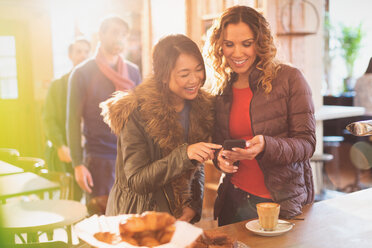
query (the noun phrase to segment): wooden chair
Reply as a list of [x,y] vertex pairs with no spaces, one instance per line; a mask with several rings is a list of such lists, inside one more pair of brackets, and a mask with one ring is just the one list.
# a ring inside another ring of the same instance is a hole
[[370,170],[372,166],[372,146],[369,142],[363,141],[359,141],[352,145],[351,149],[350,150],[350,159],[356,170],[355,174],[355,178],[354,182],[346,186],[342,189],[342,191],[347,192],[352,192],[367,188],[360,182],[360,174],[362,170]]
[[30,157],[21,157],[19,152],[15,149],[9,148],[0,148],[0,160],[2,160],[16,166],[21,168],[26,172],[30,172],[37,173],[42,169],[46,167],[45,162],[44,160],[40,158]]
[[39,200],[24,202],[13,202],[2,205],[1,210],[5,217],[7,215],[7,220],[2,226],[0,231],[3,231],[5,240],[1,243],[15,245],[15,235],[17,235],[24,244],[31,244],[40,242],[39,237],[44,233],[46,233],[49,241],[53,240],[53,233],[55,229],[62,228],[66,229],[68,247],[72,247],[72,225],[80,221],[86,217],[87,213],[87,209],[85,205],[77,201],[53,199],[51,200]]
[[331,189],[338,190],[336,191],[341,191],[340,187],[341,183],[342,173],[341,175],[342,150],[342,144],[345,143],[344,140],[345,138],[342,136],[324,136],[323,139],[323,143],[324,151],[325,153],[333,155],[333,157],[332,161],[325,162],[323,170],[324,170],[324,174],[328,177],[330,183]]
[[11,164],[13,164],[17,159],[20,155],[18,150],[11,148],[0,148],[0,160],[2,160]]
[[46,242],[39,242],[31,243],[19,244],[5,245],[5,248],[11,247],[11,248],[15,247],[13,248],[67,248],[69,247],[67,243],[60,241],[50,241]]
[[30,157],[17,157],[17,158],[13,164],[23,169],[28,172],[38,173],[41,169],[45,168],[45,162],[44,160],[40,158]]
[[315,195],[315,201],[318,201],[322,200],[324,191],[324,181],[326,180],[330,181],[326,174],[324,170],[324,163],[333,160],[333,155],[331,154],[314,154],[310,160],[310,162],[314,163],[313,171],[314,177],[316,180],[315,182],[317,191]]
[[[49,171],[48,169],[41,169],[37,174],[51,181],[56,182],[60,185],[59,199],[64,200],[73,200],[73,181],[74,179],[72,175],[66,172]],[[48,231],[50,232],[46,232],[48,239],[48,240],[52,240],[54,235],[54,231]],[[49,198],[52,199],[53,195],[49,195]],[[70,231],[66,229],[66,233]]]
[[60,185],[60,194],[59,199],[64,200],[73,200],[74,192],[74,179],[72,174],[65,172],[50,171],[46,169],[41,169],[37,174],[51,181],[56,182]]

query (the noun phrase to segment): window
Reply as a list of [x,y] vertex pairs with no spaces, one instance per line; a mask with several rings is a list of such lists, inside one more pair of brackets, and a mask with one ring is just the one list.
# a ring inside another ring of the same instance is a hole
[[16,55],[15,36],[0,36],[0,99],[18,99],[18,91],[17,70]]

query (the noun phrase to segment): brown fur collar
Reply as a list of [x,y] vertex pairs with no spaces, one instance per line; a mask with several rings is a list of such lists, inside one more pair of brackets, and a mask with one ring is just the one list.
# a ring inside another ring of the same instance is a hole
[[[163,91],[158,89],[154,81],[150,78],[138,86],[131,93],[118,92],[111,98],[100,104],[104,120],[111,128],[116,135],[119,135],[130,115],[134,110],[138,109],[141,117],[145,124],[145,130],[160,146],[164,156],[179,145],[184,143],[184,138],[183,130],[179,121],[179,115],[173,108],[169,101],[169,97]],[[191,102],[190,115],[190,121],[188,142],[192,144],[201,141],[210,141],[213,128],[213,117],[214,119],[212,97],[204,91],[200,90],[198,96]]]

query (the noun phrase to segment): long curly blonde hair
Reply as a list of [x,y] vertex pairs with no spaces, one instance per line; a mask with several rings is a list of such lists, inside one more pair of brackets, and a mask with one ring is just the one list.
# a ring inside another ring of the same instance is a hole
[[257,55],[256,62],[256,68],[264,73],[259,79],[259,84],[268,95],[272,89],[271,81],[275,78],[279,67],[279,61],[275,58],[277,50],[270,30],[269,24],[263,16],[254,9],[246,6],[235,6],[225,10],[208,31],[207,38],[203,51],[207,67],[211,73],[213,70],[213,75],[208,75],[210,92],[214,94],[221,94],[234,74],[234,72],[228,64],[222,52],[223,38],[226,27],[230,24],[236,24],[243,22],[247,24],[253,32],[255,41],[255,50]]

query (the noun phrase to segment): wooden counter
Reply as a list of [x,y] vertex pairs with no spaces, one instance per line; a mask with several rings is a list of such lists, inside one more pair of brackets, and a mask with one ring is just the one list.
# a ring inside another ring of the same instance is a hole
[[280,236],[272,237],[266,237],[255,235],[244,227],[248,221],[244,221],[237,223],[213,229],[227,233],[232,237],[246,244],[252,248],[258,248],[262,247],[267,248],[290,247],[312,248],[343,247],[355,247],[359,248],[372,247],[372,188],[352,193],[336,198],[319,202],[305,207],[302,215],[297,216],[305,220],[291,220],[295,225],[292,230]]

